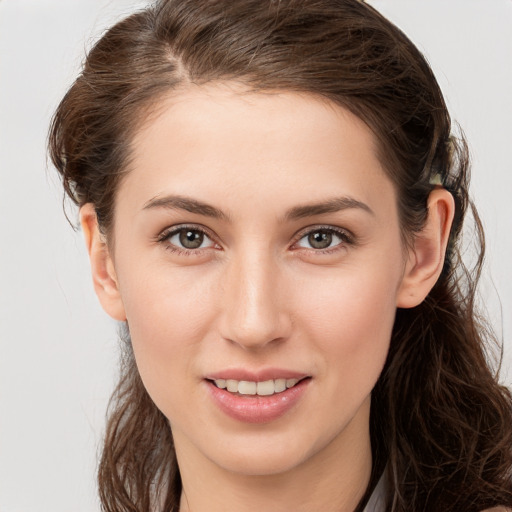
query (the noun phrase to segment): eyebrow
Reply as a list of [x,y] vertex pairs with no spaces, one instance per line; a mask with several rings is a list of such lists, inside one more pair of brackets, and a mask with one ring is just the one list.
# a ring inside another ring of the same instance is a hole
[[353,198],[344,196],[345,197],[334,198],[318,203],[302,205],[294,207],[287,211],[284,218],[287,220],[297,220],[308,217],[341,211],[349,209],[360,209],[374,216],[375,215],[372,209],[366,204]]
[[[290,209],[284,214],[284,220],[288,221],[299,220],[303,218],[351,209],[360,209],[372,215],[375,215],[369,206],[362,202],[350,197],[345,196],[343,197],[333,198],[322,202],[297,206]],[[221,220],[230,221],[229,216],[221,210],[213,206],[198,200],[183,196],[175,195],[170,195],[162,197],[156,197],[145,203],[142,210],[161,208],[173,210],[184,210],[188,212]]]
[[221,220],[229,220],[229,217],[221,210],[211,205],[188,197],[173,195],[161,197],[156,197],[150,200],[144,205],[143,210],[158,208],[161,208],[173,210],[184,210],[193,213]]

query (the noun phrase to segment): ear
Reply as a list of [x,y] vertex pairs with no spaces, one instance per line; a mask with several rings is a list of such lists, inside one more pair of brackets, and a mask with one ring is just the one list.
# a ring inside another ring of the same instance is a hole
[[445,189],[438,187],[429,194],[427,219],[423,229],[415,237],[412,247],[408,249],[408,255],[403,278],[397,294],[397,307],[404,308],[411,308],[417,306],[424,300],[439,278],[443,267],[445,254],[455,210],[454,197]]
[[119,291],[117,277],[115,271],[113,262],[104,236],[100,232],[96,214],[93,203],[87,203],[80,208],[80,219],[90,260],[94,288],[101,304],[104,310],[113,318],[119,321],[125,321],[126,317],[124,308]]

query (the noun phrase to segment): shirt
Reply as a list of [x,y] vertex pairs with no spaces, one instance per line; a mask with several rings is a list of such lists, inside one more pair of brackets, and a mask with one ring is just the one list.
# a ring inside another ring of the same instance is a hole
[[385,475],[386,473],[384,472],[376,486],[363,512],[382,512],[385,510],[386,482]]

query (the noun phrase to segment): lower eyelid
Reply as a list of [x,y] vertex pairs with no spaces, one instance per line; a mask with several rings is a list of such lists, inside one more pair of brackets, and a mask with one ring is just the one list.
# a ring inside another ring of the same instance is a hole
[[329,227],[323,227],[321,226],[314,229],[312,229],[299,235],[299,236],[293,245],[297,245],[301,240],[307,237],[313,233],[321,231],[326,231],[337,237],[340,241],[334,245],[328,247],[324,249],[318,249],[311,247],[298,246],[299,248],[312,250],[316,252],[320,252],[325,251],[332,250],[339,246],[351,244],[353,243],[353,239],[350,235],[343,231]]
[[[179,236],[182,231],[186,231],[187,229],[188,228],[184,228],[170,233],[166,238],[168,241],[174,245],[178,245],[173,243],[170,240],[176,236]],[[194,230],[190,229],[187,230],[191,231],[195,231],[202,234],[204,238],[203,239],[203,243],[208,241],[212,244],[214,244],[213,240],[211,238],[208,234],[203,231],[195,229]],[[206,247],[198,247],[194,249],[183,247],[184,249],[193,250],[200,249]]]
[[[171,228],[164,231],[156,238],[157,242],[159,242],[182,251],[196,252],[201,250],[206,249],[213,247],[217,244],[212,236],[206,230],[196,226],[190,226],[185,225],[177,227]],[[170,239],[175,236],[181,234],[179,233],[186,230],[195,231],[203,234],[205,238],[209,240],[209,245],[205,247],[199,247],[194,249],[183,247],[171,242]]]
[[[155,240],[168,246],[165,248],[185,255],[194,253],[196,254],[206,249],[215,248],[218,244],[209,232],[200,227],[196,226],[183,225],[183,226],[170,228],[161,233]],[[345,246],[355,244],[353,236],[345,231],[326,226],[319,226],[300,234],[292,245],[298,250],[305,250],[319,254],[323,254],[335,251]],[[170,239],[186,229],[202,233],[209,241],[208,245],[204,247],[192,248],[183,247],[171,242]],[[332,245],[322,249],[321,248],[307,247],[297,244],[304,238],[317,231],[326,231],[337,237],[340,241]]]

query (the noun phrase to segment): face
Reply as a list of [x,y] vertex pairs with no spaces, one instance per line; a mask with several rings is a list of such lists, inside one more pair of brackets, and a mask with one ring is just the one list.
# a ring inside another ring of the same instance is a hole
[[224,85],[194,88],[161,103],[159,113],[142,127],[133,141],[133,161],[117,195],[111,255],[123,311],[127,318],[138,368],[149,394],[170,422],[179,458],[200,461],[245,474],[272,474],[286,471],[368,440],[369,396],[385,362],[396,309],[402,289],[406,259],[401,240],[394,188],[377,159],[374,137],[366,125],[346,110],[312,96],[292,93],[253,93]]

